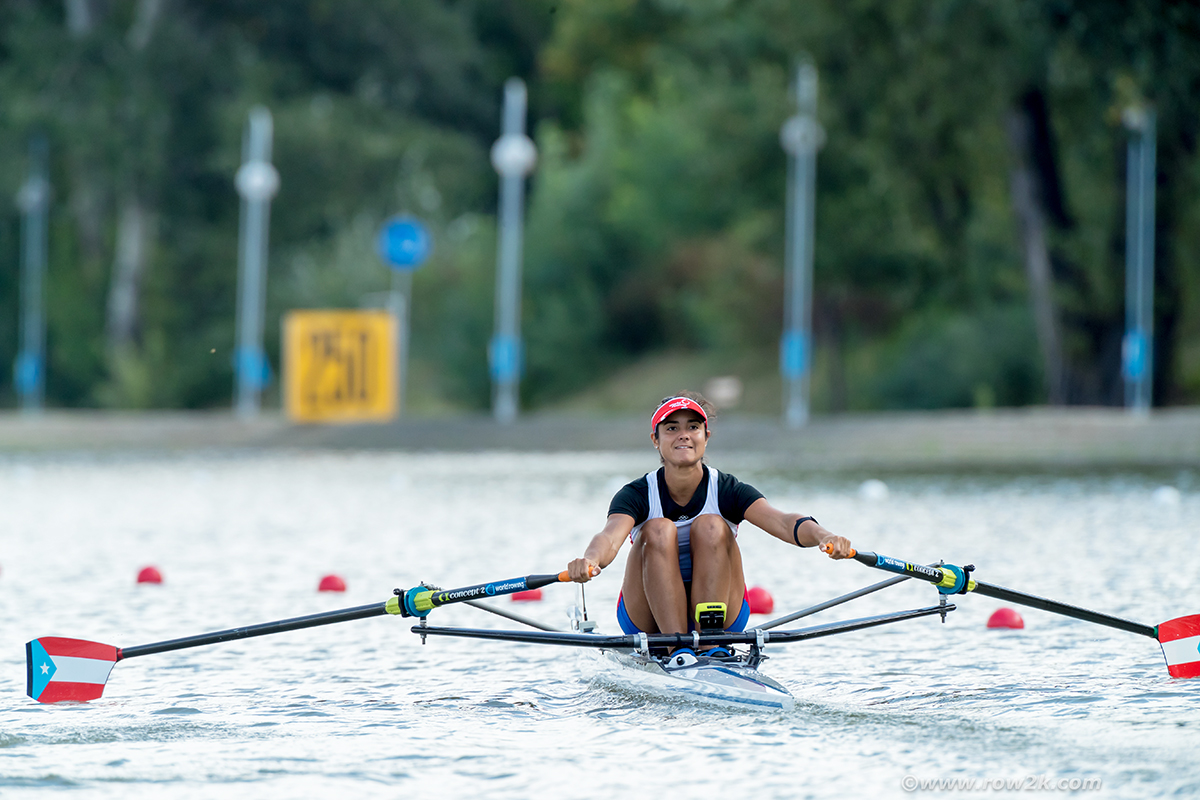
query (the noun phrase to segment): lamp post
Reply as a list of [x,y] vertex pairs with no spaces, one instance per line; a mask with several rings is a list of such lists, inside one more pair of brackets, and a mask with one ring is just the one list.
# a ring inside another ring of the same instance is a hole
[[525,83],[517,78],[510,78],[505,85],[502,135],[491,149],[491,161],[500,176],[500,208],[497,279],[495,303],[495,331],[489,346],[489,363],[493,386],[493,409],[496,420],[506,424],[517,417],[519,379],[521,363],[520,317],[524,180],[536,163],[536,148],[525,132],[527,97]]
[[410,342],[413,272],[425,262],[431,252],[432,240],[427,228],[416,218],[401,214],[387,220],[379,233],[377,247],[380,258],[391,268],[392,286],[388,302],[389,310],[397,320],[397,414],[403,413],[405,406],[405,389],[409,382],[408,367]]
[[1156,168],[1156,116],[1153,108],[1128,108],[1123,114],[1123,122],[1131,132],[1127,149],[1126,279],[1126,331],[1122,345],[1122,370],[1125,386],[1125,406],[1135,415],[1148,415],[1152,398],[1155,210]]
[[265,311],[266,271],[270,199],[278,192],[280,175],[270,162],[273,131],[272,117],[266,107],[258,106],[251,110],[243,141],[243,163],[236,174],[235,185],[241,197],[237,339],[234,362],[236,385],[235,409],[239,418],[252,419],[258,414],[268,371],[262,342]]
[[50,198],[50,187],[48,177],[48,145],[45,137],[37,136],[31,141],[29,151],[29,174],[17,194],[16,201],[21,213],[21,320],[19,353],[14,364],[14,383],[23,413],[37,414],[43,409],[45,382],[45,328],[43,284],[46,268],[48,244],[48,210]]
[[818,77],[817,68],[810,63],[802,63],[797,70],[795,88],[798,112],[784,123],[780,136],[782,146],[789,155],[786,253],[785,321],[780,353],[780,368],[784,389],[784,418],[789,427],[798,429],[808,422],[811,355],[811,308],[815,198],[816,152],[824,144],[825,134],[816,118]]

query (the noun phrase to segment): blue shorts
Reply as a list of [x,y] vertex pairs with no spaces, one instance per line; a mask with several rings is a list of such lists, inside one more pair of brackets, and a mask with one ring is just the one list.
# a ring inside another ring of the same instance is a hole
[[[618,601],[617,612],[617,618],[620,626],[625,634],[643,633],[632,621],[628,614],[621,594]],[[750,615],[748,596],[748,590],[744,595],[740,611],[736,619],[725,629],[732,631],[744,631]],[[689,620],[689,631],[694,629],[694,622]]]

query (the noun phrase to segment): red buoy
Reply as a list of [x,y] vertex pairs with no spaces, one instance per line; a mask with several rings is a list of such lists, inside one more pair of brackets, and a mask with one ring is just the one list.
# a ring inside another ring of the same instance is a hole
[[147,566],[138,573],[137,579],[137,583],[146,583],[161,584],[163,581],[160,571],[154,566]]
[[512,600],[515,602],[521,602],[540,601],[542,598],[542,590],[538,588],[536,589],[522,591],[512,594]]
[[323,577],[320,581],[318,591],[325,592],[342,592],[346,591],[346,585],[344,580],[340,577],[336,575],[331,574]]
[[987,624],[987,628],[997,628],[1020,629],[1024,629],[1024,623],[1022,617],[1014,610],[1010,608],[1000,608],[989,617]]
[[774,601],[772,596],[767,590],[760,586],[750,587],[747,593],[751,614],[768,614],[772,612],[774,607]]

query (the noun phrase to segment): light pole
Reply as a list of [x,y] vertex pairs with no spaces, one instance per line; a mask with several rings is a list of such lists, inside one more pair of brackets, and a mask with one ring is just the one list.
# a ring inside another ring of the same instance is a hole
[[393,217],[386,221],[379,233],[377,247],[380,257],[391,268],[392,286],[388,303],[389,309],[397,321],[397,414],[405,413],[405,389],[409,382],[408,367],[410,343],[413,272],[425,262],[432,250],[432,239],[426,227],[416,218],[402,214]]
[[17,194],[16,201],[22,215],[21,228],[22,259],[21,264],[21,320],[19,353],[14,365],[14,382],[23,412],[33,414],[40,413],[44,405],[45,373],[45,328],[43,284],[46,268],[48,244],[48,210],[50,198],[50,187],[48,179],[48,145],[45,137],[36,136],[29,145],[29,174]]
[[815,198],[816,155],[826,136],[816,118],[818,79],[817,68],[810,63],[802,63],[797,70],[795,87],[798,113],[786,121],[780,133],[782,146],[789,155],[786,257],[785,319],[780,354],[780,368],[784,389],[784,417],[789,427],[798,429],[808,422],[811,355],[811,308]]
[[1122,345],[1123,376],[1125,384],[1125,405],[1135,416],[1148,414],[1152,400],[1155,209],[1156,170],[1156,114],[1151,108],[1128,108],[1123,114],[1123,122],[1131,132],[1127,149],[1126,281],[1126,331]]
[[493,386],[493,409],[496,420],[506,424],[517,417],[519,379],[522,358],[520,337],[522,246],[524,190],[524,180],[536,163],[536,148],[525,132],[527,98],[525,83],[516,77],[506,81],[503,115],[503,134],[491,149],[491,161],[500,176],[498,265],[495,304],[495,331],[489,346],[489,363]]
[[266,107],[258,106],[251,110],[243,141],[243,162],[236,175],[235,185],[242,198],[240,224],[237,341],[234,360],[236,384],[235,411],[240,418],[253,419],[260,410],[261,392],[266,383],[267,365],[262,343],[265,311],[266,270],[270,200],[279,189],[279,174],[270,162],[273,131],[272,117]]

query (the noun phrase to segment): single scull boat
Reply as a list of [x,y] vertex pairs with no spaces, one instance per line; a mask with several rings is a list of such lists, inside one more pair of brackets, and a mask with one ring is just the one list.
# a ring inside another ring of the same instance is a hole
[[[611,653],[615,659],[648,675],[661,678],[680,696],[749,708],[789,709],[793,701],[787,688],[759,672],[765,646],[803,641],[933,615],[944,616],[955,607],[946,600],[951,594],[979,594],[1150,637],[1159,641],[1172,678],[1200,677],[1200,614],[1181,617],[1152,626],[974,580],[971,566],[924,565],[860,551],[852,557],[868,566],[893,572],[896,576],[743,632],[705,630],[688,634],[603,635],[579,626],[573,631],[516,631],[430,626],[426,618],[435,607],[462,602],[478,605],[481,598],[515,593],[569,580],[566,573],[530,576],[442,591],[424,585],[394,592],[394,596],[383,602],[125,648],[66,637],[41,637],[26,644],[27,694],[41,703],[82,702],[100,698],[115,663],[129,658],[383,615],[419,618],[411,630],[425,641],[428,636],[450,636],[590,648]],[[932,582],[939,592],[938,605],[793,630],[773,630],[782,625],[911,578]],[[690,648],[699,653],[716,647],[732,649],[730,658],[667,657],[668,650]],[[512,613],[491,609],[503,616],[524,621]]]

